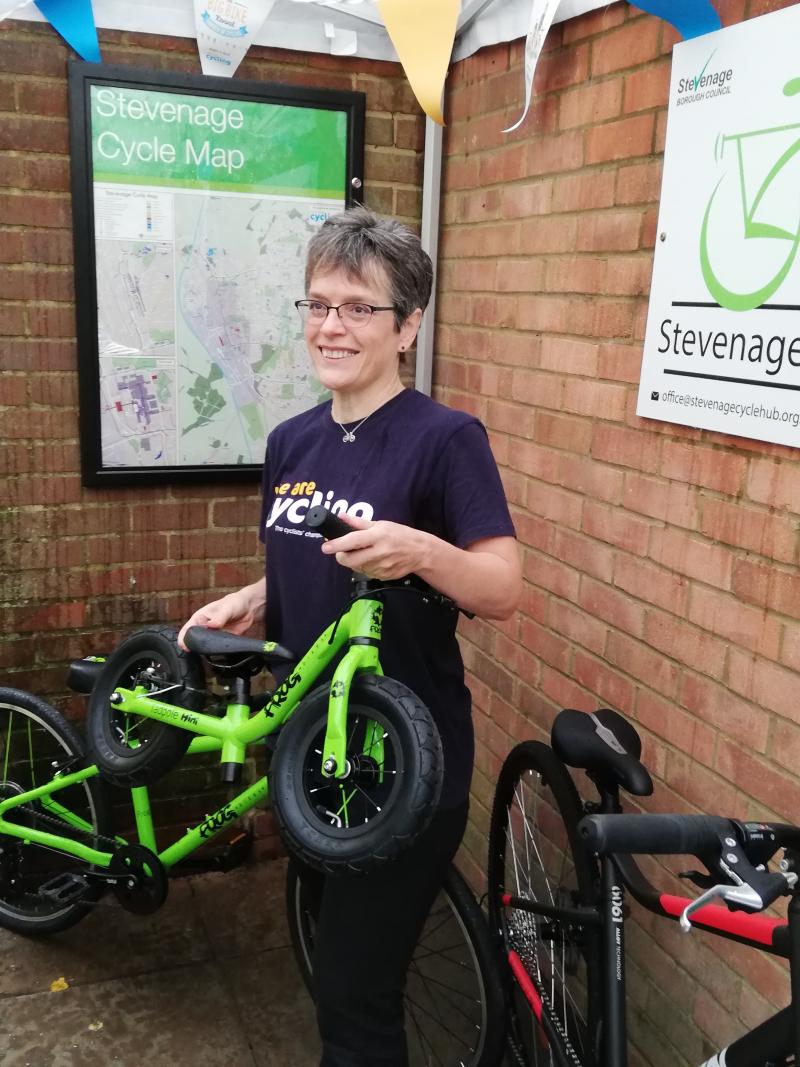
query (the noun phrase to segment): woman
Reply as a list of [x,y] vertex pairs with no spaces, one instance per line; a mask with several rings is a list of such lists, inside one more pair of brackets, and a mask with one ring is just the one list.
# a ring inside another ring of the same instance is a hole
[[[243,632],[264,619],[269,638],[294,649],[305,649],[347,604],[352,569],[383,580],[416,574],[467,611],[486,618],[506,618],[514,611],[521,591],[520,567],[513,527],[484,429],[474,417],[445,407],[401,384],[400,355],[413,343],[432,288],[432,263],[411,229],[358,208],[327,220],[308,245],[305,300],[298,302],[314,372],[333,398],[283,423],[269,435],[264,473],[261,533],[266,545],[266,577],[198,610],[187,623]],[[470,701],[455,633],[455,613],[425,606],[415,597],[397,597],[386,617],[381,657],[385,673],[409,686],[431,710],[442,738],[445,770],[441,802],[431,824],[414,845],[384,869],[369,874],[324,879],[314,958],[315,999],[323,1052],[321,1067],[406,1067],[402,990],[413,947],[466,825],[473,752]],[[328,543],[298,535],[307,506],[324,502],[353,526],[353,531]]]

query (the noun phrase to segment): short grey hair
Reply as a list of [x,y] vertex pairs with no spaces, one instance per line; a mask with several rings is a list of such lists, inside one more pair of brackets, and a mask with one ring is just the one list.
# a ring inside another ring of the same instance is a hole
[[429,255],[423,250],[418,235],[411,229],[395,220],[383,218],[360,206],[328,218],[309,242],[304,283],[308,291],[314,273],[342,269],[350,277],[366,282],[371,269],[377,266],[384,268],[389,281],[395,324],[398,330],[417,307],[425,310],[430,298],[433,280],[433,266]]

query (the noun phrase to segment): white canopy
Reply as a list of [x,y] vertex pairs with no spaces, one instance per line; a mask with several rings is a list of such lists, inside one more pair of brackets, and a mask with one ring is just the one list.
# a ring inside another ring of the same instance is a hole
[[[346,31],[350,43],[355,32],[355,49],[348,48],[348,53],[372,59],[397,61],[397,55],[385,30],[376,4],[368,0],[276,0],[254,43],[259,45],[329,54],[336,49],[336,31]],[[484,46],[527,36],[534,0],[463,0],[452,60],[462,60]],[[190,38],[195,37],[194,0],[91,0],[96,27]],[[558,22],[606,5],[608,0],[561,0],[554,21]],[[0,15],[26,20],[46,21],[32,0],[17,7],[13,0],[0,0]]]

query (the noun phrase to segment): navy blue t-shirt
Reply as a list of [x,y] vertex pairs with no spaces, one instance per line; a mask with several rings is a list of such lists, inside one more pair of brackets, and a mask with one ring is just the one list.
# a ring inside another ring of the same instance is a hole
[[[482,423],[468,414],[447,408],[415,390],[404,390],[368,417],[355,433],[355,441],[344,444],[342,429],[332,420],[330,400],[279,425],[269,434],[264,472],[261,535],[266,544],[267,605],[265,634],[300,655],[348,605],[352,572],[321,552],[321,539],[301,526],[307,508],[319,504],[368,519],[393,521],[431,533],[461,548],[486,537],[515,536],[498,471]],[[449,808],[465,801],[469,793],[474,751],[470,695],[464,683],[463,665],[455,633],[457,614],[407,594],[389,595],[384,620],[381,662],[385,674],[409,686],[431,710],[441,736],[445,758],[445,775],[441,805]]]

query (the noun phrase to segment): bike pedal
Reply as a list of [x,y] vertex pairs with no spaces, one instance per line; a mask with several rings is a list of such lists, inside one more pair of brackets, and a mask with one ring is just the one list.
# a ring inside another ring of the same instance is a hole
[[88,888],[88,882],[84,875],[66,872],[53,878],[39,887],[38,894],[59,905],[67,905],[79,901],[85,894]]

